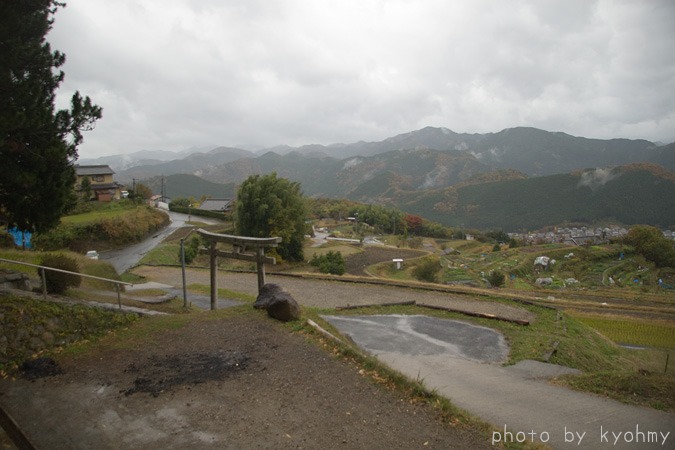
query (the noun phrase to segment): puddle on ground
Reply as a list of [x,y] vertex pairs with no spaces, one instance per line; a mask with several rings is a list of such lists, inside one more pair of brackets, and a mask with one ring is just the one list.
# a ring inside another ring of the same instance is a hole
[[425,355],[444,355],[482,362],[502,362],[508,355],[509,348],[503,335],[495,330],[461,321],[417,315],[371,315],[367,316],[321,316],[364,349],[376,355],[382,352],[394,352],[412,356]]

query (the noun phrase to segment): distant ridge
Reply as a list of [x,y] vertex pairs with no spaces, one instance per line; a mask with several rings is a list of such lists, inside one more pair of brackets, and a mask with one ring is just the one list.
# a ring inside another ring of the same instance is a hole
[[[133,180],[150,180],[160,175],[191,175],[218,185],[227,185],[233,194],[235,187],[250,175],[276,172],[279,176],[300,182],[307,196],[342,198],[389,205],[451,225],[518,228],[542,226],[572,220],[614,220],[628,224],[637,219],[665,226],[675,224],[672,189],[675,166],[675,143],[662,146],[645,140],[613,139],[591,139],[526,127],[509,128],[495,133],[475,134],[457,133],[447,128],[427,127],[374,142],[294,147],[277,146],[254,153],[239,148],[219,147],[168,161],[133,159],[133,155],[125,155],[127,168],[114,167],[118,181],[129,183]],[[197,197],[207,194],[207,187],[193,178],[180,193]],[[141,157],[163,157],[167,155],[145,152]],[[585,179],[593,181],[583,189],[577,185]]]

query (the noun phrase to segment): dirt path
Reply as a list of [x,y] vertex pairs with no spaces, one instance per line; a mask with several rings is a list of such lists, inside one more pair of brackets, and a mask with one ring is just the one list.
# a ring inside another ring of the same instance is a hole
[[[366,448],[370,449],[449,448],[491,448],[488,437],[463,428],[442,423],[430,406],[411,404],[397,393],[375,385],[355,368],[335,358],[297,334],[291,334],[260,311],[251,310],[249,314],[232,318],[218,318],[206,313],[180,327],[156,332],[140,341],[112,336],[103,339],[90,350],[75,356],[58,358],[63,374],[36,380],[0,380],[0,403],[24,429],[39,449],[100,449],[271,448]],[[156,317],[147,321],[168,320]]]
[[[305,279],[294,277],[268,275],[267,282],[279,284],[292,295],[302,305],[329,308],[369,304],[377,304],[409,301],[414,300],[419,303],[437,306],[450,307],[457,310],[475,313],[491,314],[513,320],[534,320],[536,316],[525,309],[477,298],[446,293],[387,286],[324,280]],[[244,273],[218,272],[218,287],[257,296],[257,281],[255,274]],[[181,276],[179,268],[142,266],[134,269],[134,273],[144,276],[149,280],[180,287]],[[205,269],[188,269],[187,274],[187,284],[209,285],[209,271]]]

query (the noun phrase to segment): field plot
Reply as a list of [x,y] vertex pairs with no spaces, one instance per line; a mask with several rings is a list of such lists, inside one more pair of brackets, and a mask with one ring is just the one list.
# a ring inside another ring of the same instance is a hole
[[610,317],[573,314],[577,319],[583,323],[597,330],[618,344],[623,345],[658,348],[675,350],[675,323],[666,321],[650,321],[635,319],[630,319],[615,317]]

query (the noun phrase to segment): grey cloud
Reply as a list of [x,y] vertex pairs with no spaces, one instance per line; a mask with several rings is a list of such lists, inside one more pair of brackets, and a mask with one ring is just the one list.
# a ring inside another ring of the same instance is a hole
[[207,143],[230,145],[243,142],[262,145],[348,142],[358,140],[375,140],[428,125],[443,126],[459,132],[497,131],[510,126],[526,125],[591,137],[623,137],[659,140],[675,139],[675,31],[675,4],[666,0],[645,2],[587,1],[477,1],[473,2],[352,0],[342,2],[287,0],[277,2],[257,1],[176,0],[142,3],[129,0],[72,0],[58,14],[50,41],[68,55],[62,98],[78,89],[104,107],[104,118],[93,132],[86,135],[80,154],[122,153],[147,148],[180,149]]

